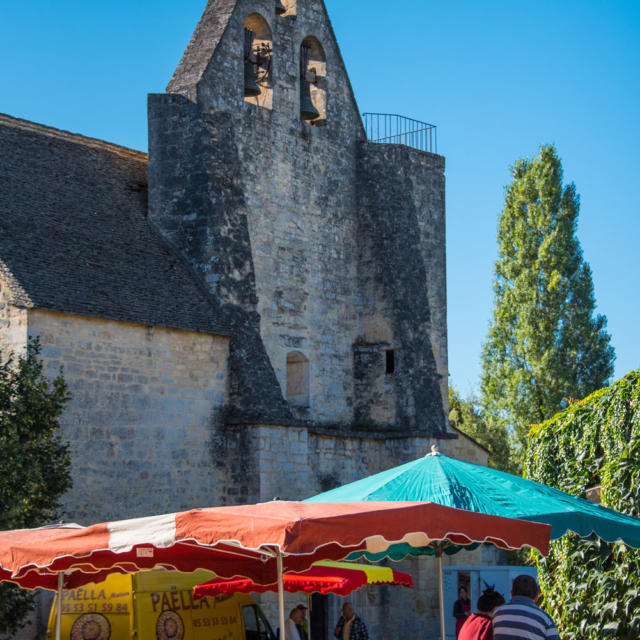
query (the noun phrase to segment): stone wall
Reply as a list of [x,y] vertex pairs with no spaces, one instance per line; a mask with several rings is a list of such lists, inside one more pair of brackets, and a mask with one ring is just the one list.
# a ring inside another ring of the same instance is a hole
[[222,503],[223,491],[219,466],[223,451],[218,450],[215,437],[220,411],[226,402],[228,339],[210,335],[33,310],[29,314],[28,335],[40,337],[46,373],[54,377],[61,366],[72,397],[62,419],[62,437],[71,443],[73,487],[63,498],[63,519],[86,524],[113,519],[136,517]]
[[[437,434],[446,432],[448,366],[446,317],[445,181],[443,157],[398,145],[367,143],[361,145],[358,164],[361,258],[359,280],[362,293],[363,344],[383,343],[381,348],[394,350],[396,367],[392,380],[395,399],[394,421],[402,429],[412,428],[423,433]],[[364,396],[359,402],[375,407],[376,399]],[[379,376],[384,377],[384,370],[379,366]]]
[[11,352],[18,353],[24,349],[27,341],[27,309],[13,305],[13,293],[9,286],[8,278],[3,277],[0,272],[0,358],[5,359]]
[[415,459],[430,452],[432,445],[436,445],[443,454],[480,465],[488,464],[488,451],[466,436],[457,431],[458,437],[437,438],[417,435],[411,432],[365,432],[347,429],[343,426],[334,430],[302,426],[252,425],[226,426],[224,437],[231,442],[237,458],[251,468],[254,476],[245,480],[243,494],[250,503],[268,501],[276,497],[285,500],[299,500]]

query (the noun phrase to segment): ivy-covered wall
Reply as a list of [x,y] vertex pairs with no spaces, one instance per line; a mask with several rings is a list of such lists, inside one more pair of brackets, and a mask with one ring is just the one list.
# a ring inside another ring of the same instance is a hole
[[[602,505],[638,517],[640,513],[640,369],[609,387],[596,392],[545,422],[532,428],[525,462],[525,472],[528,477],[584,498],[587,489],[600,485]],[[552,544],[550,556],[538,560],[539,575],[547,609],[557,624],[564,640],[593,640],[608,637],[623,640],[638,640],[640,636],[640,551],[628,548],[623,544],[609,544],[596,538],[583,540],[571,534]]]

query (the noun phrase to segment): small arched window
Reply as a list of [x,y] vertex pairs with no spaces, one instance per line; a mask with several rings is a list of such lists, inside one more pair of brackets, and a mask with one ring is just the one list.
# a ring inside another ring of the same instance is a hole
[[294,351],[287,354],[286,365],[286,393],[287,401],[292,405],[299,408],[306,408],[310,406],[310,384],[309,361],[304,354],[298,351]]
[[247,17],[244,23],[244,84],[243,93],[245,101],[264,108],[272,109],[273,98],[272,77],[272,67],[273,43],[271,30],[266,20],[260,14],[254,13]]
[[303,40],[300,51],[300,115],[301,119],[317,126],[325,125],[327,117],[326,65],[326,58],[320,42],[314,36],[308,36]]

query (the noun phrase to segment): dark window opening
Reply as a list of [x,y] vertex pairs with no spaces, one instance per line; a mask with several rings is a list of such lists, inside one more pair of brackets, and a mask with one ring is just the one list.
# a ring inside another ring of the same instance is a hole
[[388,374],[393,374],[395,371],[395,355],[394,350],[386,350],[386,354],[385,373]]

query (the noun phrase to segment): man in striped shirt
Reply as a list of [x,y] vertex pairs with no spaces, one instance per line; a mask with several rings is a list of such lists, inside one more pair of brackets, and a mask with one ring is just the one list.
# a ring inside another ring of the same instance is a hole
[[559,634],[551,617],[537,606],[534,601],[539,595],[540,591],[537,583],[534,578],[528,575],[520,575],[514,579],[511,592],[512,598],[510,602],[498,608],[493,616],[494,640],[560,640]]

